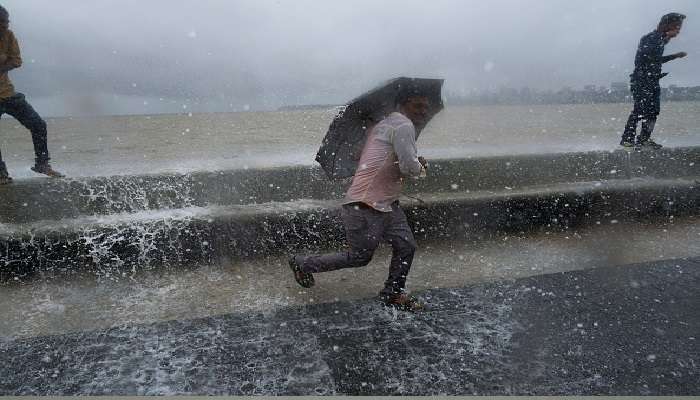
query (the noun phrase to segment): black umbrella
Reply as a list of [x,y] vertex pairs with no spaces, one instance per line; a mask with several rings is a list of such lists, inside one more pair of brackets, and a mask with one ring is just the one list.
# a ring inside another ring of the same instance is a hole
[[[431,105],[426,123],[435,115],[443,109],[441,91],[444,80],[400,77],[389,81],[351,101],[342,108],[331,124],[327,133],[317,154],[316,159],[330,179],[343,179],[354,175],[366,138],[366,133],[377,123],[396,110],[396,100],[399,93],[405,90],[428,97]],[[416,127],[418,135],[423,127]]]

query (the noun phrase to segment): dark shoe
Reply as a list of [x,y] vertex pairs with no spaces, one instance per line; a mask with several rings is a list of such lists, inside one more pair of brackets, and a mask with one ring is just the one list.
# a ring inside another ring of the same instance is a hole
[[657,150],[663,148],[663,146],[657,143],[656,143],[652,140],[647,140],[647,141],[640,143],[639,146],[644,149],[648,149]]
[[381,294],[380,299],[386,307],[392,307],[402,311],[416,312],[425,311],[426,309],[425,305],[416,298],[403,293],[399,294],[387,295]]
[[623,147],[623,149],[630,151],[635,149],[636,147],[634,143],[629,141],[623,141],[619,144]]
[[33,168],[32,166],[31,170],[37,173],[46,175],[50,177],[57,178],[63,178],[64,176],[63,174],[53,169],[50,165],[51,164],[45,163],[47,164],[36,164]]
[[315,282],[313,275],[310,273],[306,273],[302,271],[294,256],[289,259],[289,265],[294,274],[295,279],[299,285],[305,288],[310,288],[314,286]]

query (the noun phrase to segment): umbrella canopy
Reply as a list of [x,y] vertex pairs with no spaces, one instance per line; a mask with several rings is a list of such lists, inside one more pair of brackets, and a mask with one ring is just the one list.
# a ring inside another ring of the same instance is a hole
[[[428,97],[430,104],[430,108],[426,124],[439,112],[443,109],[441,91],[444,79],[405,78],[401,77],[389,81],[353,100],[343,107],[332,122],[317,154],[316,159],[330,179],[341,179],[350,177],[354,175],[366,140],[366,135],[372,127],[396,110],[396,101],[399,94],[404,90],[409,90],[413,93]],[[416,127],[418,135],[423,127]]]

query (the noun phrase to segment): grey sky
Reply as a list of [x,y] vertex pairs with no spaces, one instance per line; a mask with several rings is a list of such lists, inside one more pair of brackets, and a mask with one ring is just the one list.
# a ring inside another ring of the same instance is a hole
[[270,109],[286,104],[339,103],[352,97],[380,81],[400,75],[445,77],[448,91],[496,89],[502,86],[556,89],[564,86],[603,85],[628,79],[638,39],[654,28],[661,14],[674,10],[689,15],[682,35],[667,46],[667,52],[687,51],[690,57],[667,64],[666,70],[672,74],[662,84],[700,85],[697,73],[700,63],[700,0],[597,0],[583,1],[541,0],[436,0],[426,1],[394,0],[355,0],[346,2],[322,0],[4,0],[0,1],[11,12],[11,26],[21,42],[25,67],[10,74],[15,83],[45,115],[138,113]]

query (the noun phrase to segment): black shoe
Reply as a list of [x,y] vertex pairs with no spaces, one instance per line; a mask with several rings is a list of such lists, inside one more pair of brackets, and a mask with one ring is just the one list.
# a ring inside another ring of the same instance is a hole
[[288,260],[290,268],[293,271],[295,279],[299,285],[305,288],[310,288],[314,286],[315,282],[313,275],[310,273],[306,273],[302,271],[294,256]]
[[663,146],[657,143],[656,143],[652,140],[647,140],[647,141],[640,143],[639,142],[639,147],[644,149],[648,149],[657,150],[663,148]]
[[31,170],[37,173],[46,175],[53,178],[63,178],[64,176],[63,174],[53,169],[50,164],[46,163],[42,163],[44,164],[36,164],[33,168],[32,166]]
[[637,147],[635,145],[633,142],[629,141],[623,141],[619,144],[623,147],[624,150],[629,150],[627,151],[633,150]]

